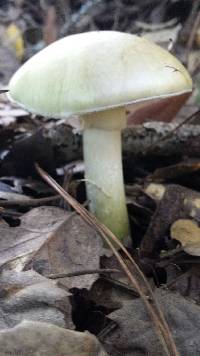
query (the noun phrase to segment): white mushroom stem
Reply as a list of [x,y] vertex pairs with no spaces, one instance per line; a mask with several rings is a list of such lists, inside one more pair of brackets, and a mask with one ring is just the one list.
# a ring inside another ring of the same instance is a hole
[[121,131],[126,125],[125,108],[118,108],[109,110],[87,114],[83,117],[84,121],[83,145],[85,165],[85,175],[87,194],[90,206],[90,211],[121,240],[128,236],[129,232],[129,226],[124,187],[122,168],[121,137]]

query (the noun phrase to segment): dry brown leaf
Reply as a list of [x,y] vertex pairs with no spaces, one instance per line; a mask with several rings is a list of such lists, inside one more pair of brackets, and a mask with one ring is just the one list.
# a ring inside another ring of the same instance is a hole
[[56,283],[44,277],[33,271],[18,272],[10,271],[6,271],[0,275],[0,330],[17,325],[19,323],[24,319],[34,321],[34,320],[46,322],[62,327],[74,328],[71,315],[70,293],[65,290],[58,287]]
[[185,252],[186,252],[191,255],[198,256],[200,256],[200,229],[195,221],[193,221],[189,219],[179,219],[173,223],[171,227],[170,232],[172,238],[175,239],[180,242]]
[[[130,356],[134,355],[163,356],[163,351],[155,338],[153,329],[140,298],[130,301],[125,301],[122,308],[111,313],[107,316],[118,326],[112,330],[100,339],[109,355],[121,356],[124,355]],[[158,300],[164,311],[164,314],[167,320],[170,324],[170,329],[173,335],[179,352],[181,356],[195,355],[196,356],[200,354],[199,332],[200,318],[200,307],[193,302],[186,299],[178,294],[173,293],[159,288],[155,293]]]
[[48,323],[42,323],[37,321],[33,322],[29,321],[24,321],[15,327],[0,332],[1,356],[8,356],[6,355],[14,356],[18,355],[23,356],[31,355],[34,356],[38,355],[59,356],[92,356],[90,355],[99,356],[107,356],[107,354],[95,336],[89,333],[85,333],[62,328]]
[[[17,227],[9,227],[3,220],[0,226],[0,266],[6,264],[6,268],[10,267],[16,270],[20,270],[32,268],[43,274],[60,273],[66,273],[89,269],[99,269],[99,260],[104,251],[103,245],[100,236],[79,217],[77,215],[66,212],[65,210],[54,207],[40,207],[31,210],[29,213],[25,214],[21,217],[21,224]],[[63,279],[62,283],[66,283],[68,288],[76,287],[83,288],[89,288],[99,275],[91,274],[77,277]]]
[[0,266],[7,264],[12,264],[12,268],[13,267],[18,270],[22,270],[25,264],[25,263],[32,254],[37,252],[40,247],[45,243],[62,223],[69,217],[69,213],[61,209],[53,207],[38,207],[40,208],[33,209],[29,212],[21,217],[21,222],[20,226],[16,227],[11,227],[4,222],[0,223]]
[[[68,219],[63,222],[55,231],[50,238],[43,245],[40,250],[37,251],[31,259],[31,262],[27,264],[28,268],[32,267],[43,274],[66,273],[84,270],[93,270],[99,268],[100,257],[104,252],[103,243],[101,237],[97,234],[93,228],[89,226],[82,218],[74,214],[71,214]],[[70,289],[74,287],[81,288],[90,288],[94,281],[98,278],[98,274],[84,274],[86,275],[63,278],[59,281]]]

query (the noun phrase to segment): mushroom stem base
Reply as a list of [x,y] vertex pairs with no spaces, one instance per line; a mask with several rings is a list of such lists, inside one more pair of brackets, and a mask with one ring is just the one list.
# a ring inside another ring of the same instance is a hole
[[[122,169],[121,138],[121,132],[119,128],[114,130],[91,127],[86,127],[83,135],[84,141],[85,178],[86,180],[87,195],[90,203],[90,211],[120,239],[122,240],[129,235],[129,226],[127,209],[126,205]],[[119,120],[120,125],[124,127],[124,119],[125,115],[120,110],[121,117],[115,119]],[[100,114],[105,116],[105,111]]]

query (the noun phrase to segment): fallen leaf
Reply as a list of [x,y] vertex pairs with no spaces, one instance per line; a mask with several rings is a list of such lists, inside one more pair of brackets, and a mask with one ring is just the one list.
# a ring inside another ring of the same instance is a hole
[[[132,301],[125,301],[123,308],[115,311],[107,316],[110,318],[115,325],[114,329],[100,339],[109,355],[121,356],[122,355],[130,356],[134,355],[163,356],[163,350],[155,336],[151,323],[140,298]],[[157,289],[155,296],[161,306],[167,321],[174,337],[174,339],[181,356],[196,355],[200,354],[199,334],[200,318],[200,307],[193,302],[189,301],[178,294],[177,294],[164,290]]]
[[0,266],[12,264],[12,267],[19,271],[23,269],[25,263],[31,255],[37,251],[55,231],[58,227],[61,224],[69,217],[69,213],[61,209],[53,207],[41,207],[30,210],[31,211],[21,217],[21,222],[20,226],[14,227],[10,227],[4,221],[0,225]]
[[0,279],[0,329],[11,327],[16,325],[25,319],[33,321],[41,321],[51,323],[58,326],[65,327],[73,329],[74,327],[71,317],[71,304],[69,298],[70,294],[65,290],[58,287],[56,283],[40,275],[34,271],[19,272],[7,271],[1,274]]
[[[32,268],[43,274],[62,273],[66,273],[89,269],[98,269],[100,257],[104,252],[103,244],[101,238],[83,219],[76,215],[55,207],[39,207],[32,210],[20,218],[21,222],[20,226],[14,227],[10,227],[3,220],[0,226],[0,265],[3,269],[10,268],[19,271]],[[97,278],[98,274],[87,275],[67,278],[62,279],[62,283],[66,283],[68,287],[89,288]]]
[[83,333],[58,327],[54,325],[46,323],[26,321],[23,321],[21,324],[13,328],[0,332],[1,356],[17,356],[15,355],[25,356],[30,355],[35,356],[39,355],[58,356],[88,356],[92,355],[99,356],[106,356],[107,354],[103,349],[103,348],[94,335],[87,333]]
[[[34,255],[29,263],[27,263],[26,268],[33,268],[44,274],[51,274],[75,272],[78,271],[99,269],[100,257],[104,252],[103,243],[101,237],[96,233],[94,229],[87,224],[82,218],[75,214],[71,214],[68,219],[63,222],[51,235],[51,236]],[[59,283],[61,283],[69,289],[74,287],[81,288],[90,288],[92,284],[97,280],[99,274],[84,274],[86,275],[62,278]]]
[[173,239],[175,239],[180,242],[185,252],[186,252],[191,255],[198,256],[200,256],[200,229],[195,221],[187,219],[179,219],[173,223],[170,230],[170,234]]

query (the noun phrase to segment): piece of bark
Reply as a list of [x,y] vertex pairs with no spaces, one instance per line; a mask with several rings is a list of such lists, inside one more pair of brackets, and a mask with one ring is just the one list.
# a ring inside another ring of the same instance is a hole
[[162,156],[167,157],[173,156],[180,157],[185,156],[200,157],[200,126],[196,125],[185,125],[175,130],[177,124],[173,123],[167,124],[155,122],[145,124],[127,128],[123,132],[123,151],[124,153],[133,157],[137,157],[141,156],[146,157],[157,158]]
[[[74,133],[73,129],[65,123],[59,124],[54,122],[44,127],[25,138],[18,140],[14,143],[6,157],[2,160],[1,167],[1,174],[6,175],[10,174],[15,175],[20,174],[22,176],[28,174],[35,173],[35,162],[39,162],[44,167],[52,174],[55,170],[55,167],[60,167],[68,163],[82,158],[82,137],[81,133]],[[177,127],[175,123],[166,124],[158,122],[152,122],[126,128],[122,133],[122,139],[123,155],[133,158],[148,158],[155,159],[161,157],[167,157],[180,158],[184,156],[200,158],[200,126],[196,125],[185,125],[173,131]]]
[[[177,124],[174,123],[166,124],[158,122],[150,122],[152,123],[147,123],[126,128],[122,133],[122,137],[123,153],[132,157],[154,157],[156,158],[162,156],[168,157],[173,156],[181,157],[185,155],[195,157],[200,157],[200,126],[196,125],[185,125],[176,130],[168,137],[164,139],[167,136],[176,128]],[[82,158],[82,138],[81,134],[74,134],[72,129],[70,129],[67,125],[63,124],[62,125],[54,127],[50,129],[45,129],[44,135],[50,139],[55,152],[59,158],[59,163],[69,162],[71,160]]]
[[39,129],[34,132],[30,135],[26,135],[26,136],[15,141],[9,150],[8,154],[4,158],[1,162],[0,175],[7,175],[24,177],[37,175],[36,174],[34,163],[37,162],[42,166],[46,168],[50,174],[54,176],[56,167],[55,162],[55,156],[52,145],[51,146],[51,141],[46,138],[43,129]]

